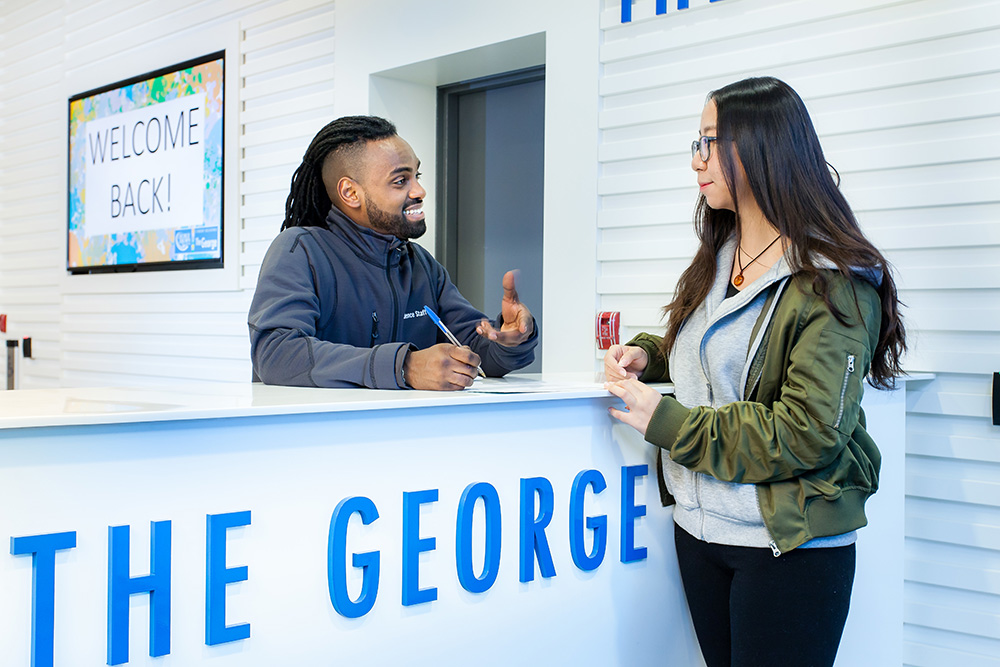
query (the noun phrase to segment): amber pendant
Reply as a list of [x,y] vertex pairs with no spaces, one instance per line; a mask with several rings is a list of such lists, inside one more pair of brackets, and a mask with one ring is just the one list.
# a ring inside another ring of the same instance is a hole
[[744,279],[742,273],[740,273],[735,276],[732,282],[737,287],[739,287],[744,281]]

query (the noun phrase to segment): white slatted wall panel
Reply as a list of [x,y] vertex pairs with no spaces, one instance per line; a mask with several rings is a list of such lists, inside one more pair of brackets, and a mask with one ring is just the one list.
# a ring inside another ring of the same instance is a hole
[[245,83],[241,115],[243,180],[241,187],[241,204],[243,259],[242,286],[250,290],[255,287],[260,264],[267,247],[280,230],[291,176],[316,132],[333,119],[334,5],[328,0],[288,0],[280,4],[247,16],[241,22],[244,31],[242,72]]
[[59,385],[60,333],[59,329],[60,279],[65,266],[63,234],[65,226],[58,197],[65,199],[65,147],[58,129],[64,122],[66,100],[62,98],[63,0],[38,0],[34,2],[6,2],[1,30],[4,67],[0,73],[3,105],[0,109],[0,280],[0,311],[8,314],[9,333],[13,336],[31,335],[34,359],[21,365],[21,387],[46,387]]
[[[134,3],[115,0],[40,0],[5,14],[1,32],[5,52],[19,65],[0,74],[5,90],[0,129],[0,149],[4,152],[0,182],[0,312],[8,312],[18,328],[33,335],[35,359],[22,365],[21,387],[64,386],[213,384],[219,382],[246,382],[250,376],[246,315],[263,251],[280,226],[289,179],[312,135],[332,117],[333,3],[328,0],[181,0],[170,3]],[[237,135],[225,139],[239,144],[239,182],[231,185],[239,188],[240,278],[234,288],[217,291],[162,290],[121,293],[60,289],[65,263],[63,206],[65,194],[65,77],[162,48],[162,66],[177,62],[170,41],[207,32],[221,36],[206,52],[228,43],[230,31],[239,31],[238,53],[230,53],[228,77],[240,71],[239,99],[227,99],[227,105],[238,105],[240,123]]]
[[634,0],[632,24],[620,24],[620,0],[606,0],[603,18],[598,292],[602,310],[620,310],[625,340],[641,330],[661,331],[660,310],[696,247],[690,219],[696,195],[689,151],[707,91],[748,75],[772,74],[789,82],[806,99],[829,159],[841,171],[843,188],[868,234],[896,265],[913,348],[906,367],[938,374],[933,382],[912,383],[908,392],[905,621],[905,664],[926,667],[1000,665],[1000,428],[989,425],[989,373],[1000,368],[1000,0],[943,3],[935,0],[753,0],[691,1],[691,9],[681,10],[670,0],[667,16],[654,16],[654,0]]

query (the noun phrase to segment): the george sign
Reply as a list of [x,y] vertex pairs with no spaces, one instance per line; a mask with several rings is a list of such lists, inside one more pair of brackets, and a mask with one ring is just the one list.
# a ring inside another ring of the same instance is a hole
[[[629,23],[632,19],[632,3],[636,0],[622,0],[621,9],[621,23]],[[667,13],[668,0],[655,0],[655,15],[662,15]],[[689,0],[676,0],[676,10],[684,10],[689,8]],[[707,0],[712,4],[721,0]]]

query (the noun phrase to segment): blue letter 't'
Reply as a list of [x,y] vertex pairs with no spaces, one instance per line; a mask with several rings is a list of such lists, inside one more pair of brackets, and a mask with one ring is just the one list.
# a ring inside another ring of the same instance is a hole
[[21,555],[32,554],[33,581],[32,586],[32,604],[31,663],[32,667],[52,667],[54,651],[55,556],[57,550],[70,549],[76,547],[76,531],[10,538],[10,551],[12,555]]

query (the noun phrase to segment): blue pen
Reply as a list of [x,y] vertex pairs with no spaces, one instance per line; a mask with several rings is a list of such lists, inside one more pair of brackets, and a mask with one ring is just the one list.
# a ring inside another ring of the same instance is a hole
[[[430,307],[425,305],[425,311],[438,328],[441,330],[452,344],[458,347],[463,347],[462,345],[434,311]],[[480,377],[486,378],[486,376],[481,367],[477,367],[477,371]]]

